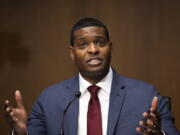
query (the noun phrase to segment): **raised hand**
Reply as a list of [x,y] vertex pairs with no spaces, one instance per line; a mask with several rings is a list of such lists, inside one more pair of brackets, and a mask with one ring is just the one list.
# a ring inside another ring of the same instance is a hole
[[5,107],[8,119],[9,119],[11,125],[15,132],[15,134],[20,135],[26,135],[27,131],[27,125],[26,127],[27,121],[27,113],[23,105],[22,96],[19,90],[17,90],[15,91],[15,95],[16,105],[17,103],[16,107],[12,107],[10,104],[9,100],[6,100],[5,103]]
[[141,127],[137,127],[136,130],[136,131],[143,135],[163,135],[161,128],[161,120],[160,115],[157,111],[158,99],[157,97],[154,97],[152,101],[151,107],[149,112],[145,112],[143,113],[143,117],[146,119],[144,120],[139,121],[139,126]]

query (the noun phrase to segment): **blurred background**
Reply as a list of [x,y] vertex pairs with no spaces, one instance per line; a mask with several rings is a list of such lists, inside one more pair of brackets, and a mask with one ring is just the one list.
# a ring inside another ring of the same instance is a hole
[[4,116],[4,99],[10,99],[14,104],[14,91],[19,88],[23,94],[24,104],[29,114],[35,100],[43,89],[53,84],[66,79],[76,74],[76,69],[69,56],[68,50],[70,30],[73,24],[79,19],[83,17],[94,17],[103,21],[108,27],[110,32],[110,36],[114,46],[112,62],[113,67],[120,73],[127,76],[146,81],[155,85],[158,89],[161,95],[172,97],[172,112],[176,119],[176,125],[179,130],[180,128],[180,54],[180,5],[180,0],[92,0],[18,0],[1,0],[0,3],[0,104],[1,110],[0,125],[0,133],[3,135],[8,135],[10,130],[8,123]]

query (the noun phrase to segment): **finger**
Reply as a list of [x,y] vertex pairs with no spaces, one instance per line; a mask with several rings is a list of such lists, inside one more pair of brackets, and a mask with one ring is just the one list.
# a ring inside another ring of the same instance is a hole
[[146,120],[149,119],[153,120],[154,118],[156,121],[157,117],[156,113],[150,113],[144,112],[143,115],[144,118],[146,118]]
[[146,118],[143,123],[143,125],[141,124],[142,122],[138,124],[147,128],[148,128],[152,129],[154,124],[156,123],[157,119],[158,118],[154,115],[151,114],[153,113],[150,113],[144,112],[143,115],[144,118]]
[[20,91],[18,90],[16,90],[15,93],[15,97],[17,105],[18,108],[22,108],[23,107],[22,96]]
[[9,113],[11,112],[13,108],[12,109],[12,105],[11,107],[10,104],[9,100],[5,100],[5,116],[7,117],[11,117],[9,116],[10,114]]
[[18,119],[17,118],[15,115],[15,112],[12,111],[10,114],[11,118],[13,122],[17,122]]
[[144,112],[143,115],[143,117],[147,118],[149,114],[150,113]]
[[137,131],[142,134],[145,135],[151,135],[152,133],[156,133],[157,131],[157,134],[159,130],[158,130],[156,126],[153,125],[151,120],[146,120],[148,121],[139,121],[139,126],[141,127],[136,128],[136,132]]
[[9,113],[13,111],[13,108],[10,106],[6,108],[6,112]]
[[159,120],[158,118],[151,115],[148,115],[147,119],[144,121],[143,126],[146,130],[147,128],[148,133],[149,131],[153,132],[156,131],[160,131],[161,127],[160,124],[161,126],[160,122],[160,118]]
[[147,131],[145,129],[138,127],[136,129],[137,132],[143,135],[148,135]]
[[144,123],[145,127],[151,129],[151,130],[154,129],[155,124],[153,120],[151,119],[147,119]]
[[10,106],[10,104],[9,100],[5,100],[5,104],[4,105],[6,111],[6,108]]
[[14,117],[12,117],[12,121],[14,122],[18,122],[18,118]]
[[154,96],[156,97],[153,97],[153,98],[150,111],[154,111],[157,110],[158,102],[158,97]]
[[151,132],[151,128],[150,128],[148,124],[147,126],[147,123],[143,121],[139,121],[140,130],[143,134],[147,134],[150,130]]
[[10,108],[7,108],[5,114],[5,118],[6,116],[9,120],[11,118],[10,114],[11,112]]
[[142,131],[140,127],[137,127],[136,130],[138,133],[142,134]]
[[153,121],[151,119],[147,119],[145,123],[145,126],[148,128],[153,129],[153,125],[154,125]]
[[6,110],[6,114],[5,115],[10,122],[12,121],[13,113],[13,112],[12,108],[8,107]]
[[9,100],[5,100],[5,104],[7,107],[10,103]]
[[139,126],[144,127],[142,128],[148,132],[152,130],[153,129],[153,125],[151,120],[147,120],[145,121],[139,121]]
[[148,113],[144,112],[143,115],[143,117],[147,118],[145,120],[148,125],[154,125],[158,126],[159,125],[161,120],[160,119],[160,114],[156,112],[154,113]]
[[13,112],[13,111],[9,113],[9,117],[7,118],[9,118],[9,122],[11,122],[11,124],[18,122],[18,118],[16,117],[15,112]]
[[6,116],[11,115],[9,114],[13,111],[13,107],[10,105],[9,100],[6,100],[5,103],[5,108]]
[[145,123],[143,121],[139,121],[139,125],[143,127],[145,126]]
[[151,117],[159,117],[161,115],[156,111],[154,111],[151,107],[149,112],[144,112],[143,115],[144,118],[150,118],[151,120]]

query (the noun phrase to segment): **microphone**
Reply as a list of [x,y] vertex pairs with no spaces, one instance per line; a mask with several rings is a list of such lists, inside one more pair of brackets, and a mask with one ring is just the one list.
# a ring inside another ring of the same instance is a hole
[[66,114],[66,113],[71,105],[75,100],[81,96],[81,92],[80,91],[76,91],[74,96],[75,96],[68,104],[63,113],[61,124],[60,130],[60,134],[58,135],[64,135],[63,124],[64,126],[64,117]]

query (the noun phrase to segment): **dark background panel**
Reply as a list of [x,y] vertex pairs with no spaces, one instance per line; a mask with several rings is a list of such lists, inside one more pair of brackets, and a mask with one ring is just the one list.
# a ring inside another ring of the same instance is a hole
[[75,75],[77,71],[70,59],[68,50],[69,40],[69,33],[72,25],[79,19],[83,17],[95,17],[101,19],[108,26],[113,44],[113,53],[112,64],[115,69],[120,73],[127,76],[146,81],[153,84],[158,88],[161,95],[170,96],[172,99],[172,112],[176,119],[176,125],[180,130],[180,98],[180,87],[179,82],[180,70],[180,45],[179,47],[180,39],[180,13],[180,0],[153,0],[149,1],[145,0],[116,0],[112,1],[106,0],[102,1],[92,0],[56,0],[46,1],[34,0],[30,1],[26,0],[2,0],[0,3],[0,93],[0,107],[2,108],[0,122],[0,133],[4,135],[8,135],[10,129],[3,112],[4,100],[8,98],[14,103],[14,93],[15,89],[20,89],[23,95],[24,103],[29,113],[35,100],[44,88]]

